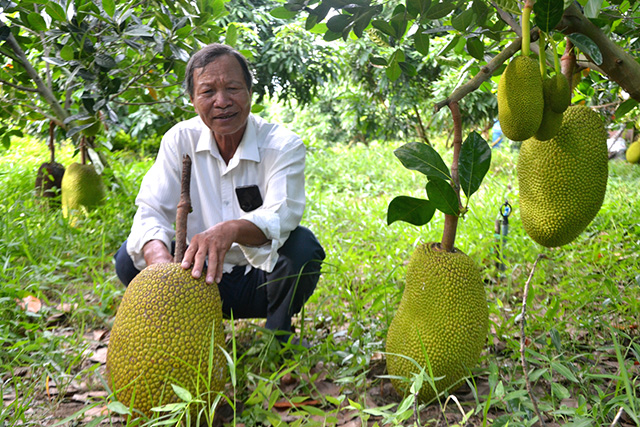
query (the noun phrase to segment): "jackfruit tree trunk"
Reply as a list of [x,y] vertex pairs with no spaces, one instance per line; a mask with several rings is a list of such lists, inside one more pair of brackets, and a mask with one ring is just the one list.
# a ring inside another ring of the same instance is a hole
[[581,12],[575,4],[571,4],[565,11],[562,19],[556,28],[564,34],[580,33],[585,35],[591,39],[598,47],[602,54],[603,60],[602,64],[598,64],[599,68],[612,80],[619,84],[634,99],[640,102],[640,64],[628,53],[614,42],[599,28],[595,25]]
[[[462,127],[459,107],[457,102],[453,102],[448,105],[451,112],[454,125],[453,154],[451,169],[452,185],[458,198],[459,207],[461,206],[460,199],[460,189],[458,167],[462,141]],[[441,244],[441,248],[448,252],[453,252],[457,229],[458,219],[458,215],[445,214],[445,218],[443,234]]]
[[177,207],[176,222],[176,246],[174,258],[174,262],[181,263],[185,254],[187,244],[186,240],[187,228],[187,216],[191,210],[190,189],[191,166],[192,164],[190,156],[186,155],[183,158],[183,167],[181,181],[181,190],[180,201]]

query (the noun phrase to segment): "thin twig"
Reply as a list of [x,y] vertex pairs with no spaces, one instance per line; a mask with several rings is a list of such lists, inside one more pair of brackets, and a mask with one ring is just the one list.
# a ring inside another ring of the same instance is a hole
[[542,259],[546,258],[544,254],[539,254],[535,261],[525,285],[523,299],[520,323],[521,329],[520,347],[521,359],[521,363],[525,380],[526,388],[533,405],[536,415],[538,416],[539,424],[543,426],[545,425],[544,421],[538,407],[537,402],[533,393],[528,374],[528,364],[525,357],[525,344],[526,338],[525,334],[526,312],[527,302],[530,283],[532,279],[538,263]]

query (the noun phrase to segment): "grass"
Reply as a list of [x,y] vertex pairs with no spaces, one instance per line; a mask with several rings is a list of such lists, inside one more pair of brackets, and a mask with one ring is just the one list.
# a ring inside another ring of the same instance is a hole
[[[640,289],[638,245],[640,241],[640,199],[637,195],[640,167],[612,160],[607,195],[599,215],[574,243],[561,248],[544,250],[526,236],[519,222],[517,180],[515,173],[516,152],[494,151],[492,167],[481,189],[471,198],[470,211],[459,225],[456,245],[482,266],[490,312],[490,334],[478,367],[453,397],[425,407],[394,392],[385,376],[384,347],[386,332],[402,295],[406,262],[417,244],[440,239],[443,219],[439,213],[429,225],[419,228],[401,223],[386,225],[386,206],[395,195],[424,196],[424,178],[405,169],[392,155],[399,142],[309,149],[307,165],[307,209],[302,223],[316,232],[328,255],[318,288],[295,323],[315,346],[307,351],[277,346],[258,320],[226,323],[233,384],[229,383],[217,423],[253,425],[341,425],[350,422],[372,425],[457,425],[527,426],[536,423],[520,363],[520,316],[524,284],[539,253],[547,255],[533,274],[526,321],[526,355],[533,392],[548,424],[589,425],[638,425],[640,421]],[[108,154],[111,170],[104,178],[109,187],[107,204],[72,228],[57,209],[43,209],[32,196],[37,167],[48,158],[44,142],[22,138],[0,155],[0,383],[4,401],[0,413],[0,426],[87,425],[121,425],[126,410],[109,399],[103,380],[103,363],[94,359],[105,341],[98,337],[110,328],[124,290],[114,274],[112,256],[129,232],[137,187],[153,160],[122,152]],[[496,268],[495,222],[506,199],[514,208],[503,253],[506,270]],[[57,160],[66,165],[77,160],[69,146],[60,148]],[[35,313],[18,304],[30,295],[43,304]],[[90,408],[108,405],[111,412],[88,416]],[[427,378],[413,377],[414,382],[427,384]]]

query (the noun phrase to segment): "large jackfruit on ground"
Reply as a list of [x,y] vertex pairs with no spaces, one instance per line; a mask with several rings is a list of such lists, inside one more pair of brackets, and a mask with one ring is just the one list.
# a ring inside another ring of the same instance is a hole
[[177,385],[190,391],[195,398],[207,393],[205,400],[213,401],[216,393],[224,388],[226,377],[226,361],[221,349],[224,344],[221,303],[217,285],[208,285],[203,278],[193,279],[190,271],[182,269],[178,263],[152,264],[137,275],[127,288],[118,310],[109,341],[107,361],[107,376],[118,401],[148,416],[152,415],[151,408],[161,405],[178,401],[171,384]]
[[[412,379],[412,374],[420,371],[407,357],[413,359],[428,372],[427,358],[432,370],[434,378],[445,377],[434,382],[438,392],[455,389],[475,365],[485,344],[488,328],[488,311],[485,292],[479,269],[467,255],[457,249],[451,253],[440,250],[435,242],[420,245],[413,253],[407,268],[405,289],[398,309],[388,331],[386,346],[387,368],[390,375]],[[424,402],[430,402],[436,395],[432,387],[425,381],[419,393],[419,399]],[[396,379],[392,379],[393,386],[401,393],[406,393],[410,384]]]
[[92,164],[88,164],[73,163],[65,170],[61,183],[61,199],[63,215],[66,218],[74,216],[74,212],[86,212],[100,205],[104,204],[105,194],[105,187],[100,175],[96,171]]
[[540,141],[534,138],[524,142],[521,147],[517,165],[521,218],[525,232],[535,241],[546,247],[562,246],[575,240],[597,214],[604,200],[608,176],[608,151],[606,143],[607,135],[600,115],[584,105],[570,106],[564,113],[561,127],[555,137],[548,141]]
[[539,128],[542,121],[544,107],[543,82],[538,62],[532,58],[520,55],[512,59],[501,76],[497,88],[498,116],[502,131],[506,137],[514,141],[523,141],[533,136]]

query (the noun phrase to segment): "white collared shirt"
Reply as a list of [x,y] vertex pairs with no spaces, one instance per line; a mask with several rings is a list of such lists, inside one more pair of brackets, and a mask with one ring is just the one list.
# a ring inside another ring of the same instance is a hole
[[[269,272],[273,270],[278,257],[277,250],[282,246],[292,230],[299,225],[305,206],[304,173],[305,161],[305,145],[298,136],[282,126],[270,123],[250,113],[245,132],[236,152],[227,165],[220,154],[212,133],[197,116],[177,124],[164,135],[156,160],[143,179],[136,201],[138,207],[127,243],[127,250],[137,268],[141,270],[146,267],[142,249],[145,243],[153,239],[161,240],[169,249],[175,234],[174,226],[180,194],[183,156],[188,154],[192,161],[190,192],[192,210],[187,219],[187,241],[197,234],[220,222],[235,219],[245,219],[255,224],[270,241],[259,247],[245,246],[234,243],[225,257],[224,271],[228,272],[236,265],[249,265]],[[263,205],[250,212],[242,211],[236,195],[236,188],[257,184],[263,201]]]

